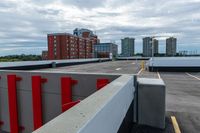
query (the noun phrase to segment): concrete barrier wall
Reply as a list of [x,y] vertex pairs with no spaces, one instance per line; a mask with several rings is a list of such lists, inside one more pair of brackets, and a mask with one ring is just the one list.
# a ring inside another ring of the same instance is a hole
[[[40,71],[0,71],[0,118],[1,130],[4,131],[10,132],[10,119],[15,120],[12,114],[16,112],[18,125],[17,125],[19,129],[23,130],[24,133],[28,133],[34,131],[34,120],[35,116],[33,113],[35,108],[33,105],[33,91],[32,76],[39,76],[47,81],[47,82],[40,84],[41,92],[42,127],[34,132],[43,133],[53,133],[58,132],[62,133],[68,131],[71,133],[86,133],[90,132],[101,133],[120,133],[125,131],[125,129],[129,132],[133,122],[160,128],[165,128],[165,86],[161,79],[141,79],[136,80],[136,77],[132,75],[106,74],[71,73]],[[77,81],[77,84],[72,85],[72,101],[82,100],[80,103],[63,113],[62,103],[63,93],[61,89],[63,85],[62,86],[61,80],[64,76]],[[10,85],[10,78],[8,81],[8,75],[14,75],[22,79]],[[10,109],[9,105],[17,102],[17,111]],[[16,83],[16,92],[10,91],[8,84],[13,89],[14,84]],[[102,83],[97,85],[97,79],[101,79]],[[103,85],[105,80],[111,83]],[[9,95],[16,96],[16,100]],[[39,96],[35,98],[37,102],[38,100]],[[8,102],[14,99],[13,103]],[[101,89],[98,91],[99,85]]]
[[41,85],[42,91],[42,113],[43,123],[46,123],[62,113],[61,96],[61,77],[69,77],[77,81],[78,83],[72,87],[72,97],[73,101],[80,100],[84,99],[92,94],[97,91],[96,82],[97,84],[97,79],[107,79],[111,82],[121,75],[94,74],[78,73],[70,73],[48,72],[37,72],[7,71],[0,71],[0,77],[1,75],[0,84],[0,120],[3,124],[1,126],[1,130],[10,132],[10,121],[9,119],[10,115],[9,104],[8,99],[9,101],[8,90],[8,82],[7,75],[13,75],[13,74],[22,79],[21,81],[17,81],[17,103],[18,113],[17,113],[19,120],[19,126],[22,126],[24,128],[23,131],[25,133],[29,133],[33,131],[33,116],[32,85],[32,81],[31,77],[37,75],[47,79],[47,82]]
[[73,133],[117,133],[121,125],[134,98],[134,77],[132,76],[127,75],[123,75],[112,82],[100,90],[88,97],[82,101],[77,105],[73,107],[69,110],[63,113],[40,128],[33,133],[62,133],[66,132]]
[[82,64],[96,62],[110,61],[110,59],[108,58],[102,58],[100,59],[96,58],[93,58],[89,59],[77,59],[61,60],[55,60],[39,61],[27,61],[11,62],[1,62],[0,66],[0,70],[33,70],[45,68],[58,67],[72,65]]
[[[46,124],[42,127],[33,133],[62,133],[66,131],[72,133],[117,133],[132,132],[133,122],[143,125],[151,126],[156,128],[160,128],[164,129],[165,127],[165,85],[162,79],[156,79],[138,78],[136,82],[135,77],[128,75],[123,75],[115,80],[111,83],[103,88],[99,91],[93,94],[84,100],[79,104],[75,106],[66,112],[65,112]],[[137,85],[134,84],[137,83]]]
[[116,57],[117,60],[149,60],[151,58],[149,57]]
[[168,67],[172,66],[177,67],[183,66],[187,67],[191,66],[192,67],[199,67],[200,65],[200,57],[154,57],[150,59],[149,62],[149,66]]
[[165,127],[165,118],[166,102],[165,97],[166,94],[165,85],[162,79],[156,79],[142,78],[138,78],[138,88],[137,92],[138,96],[138,119],[138,123],[142,125],[146,125],[158,128],[164,129]]
[[190,71],[199,72],[200,70],[200,57],[154,57],[149,60],[148,65],[150,71],[176,71],[174,72],[180,71],[187,72],[185,71]]

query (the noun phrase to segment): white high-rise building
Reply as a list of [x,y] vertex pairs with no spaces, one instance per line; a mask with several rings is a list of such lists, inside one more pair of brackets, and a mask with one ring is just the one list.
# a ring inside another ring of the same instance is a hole
[[[155,54],[153,55],[158,54],[158,49],[159,45],[158,44],[158,40],[155,39],[151,37],[147,37],[143,38],[143,56],[146,57],[152,57],[152,52]],[[153,47],[153,51],[152,49]]]
[[177,39],[173,37],[169,37],[171,38],[166,39],[166,55],[169,56],[175,56],[176,55],[177,45]]

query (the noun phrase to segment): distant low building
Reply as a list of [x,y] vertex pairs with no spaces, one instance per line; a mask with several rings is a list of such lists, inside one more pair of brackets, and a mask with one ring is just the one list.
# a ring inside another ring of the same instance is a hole
[[122,54],[123,57],[129,57],[134,56],[134,49],[135,41],[134,43],[135,39],[134,38],[130,38],[126,37],[127,38],[121,39]]
[[171,38],[166,39],[166,56],[175,56],[176,55],[177,43],[177,39],[173,37],[169,37]]
[[117,56],[118,50],[118,45],[117,45],[113,43],[99,43],[95,45],[94,46],[94,57],[97,58],[109,58],[110,56],[115,57]]
[[153,55],[158,54],[158,49],[159,45],[158,40],[155,39],[151,37],[147,37],[143,38],[143,56],[146,57],[152,57],[152,53],[153,51]]
[[42,60],[48,60],[48,51],[42,51]]

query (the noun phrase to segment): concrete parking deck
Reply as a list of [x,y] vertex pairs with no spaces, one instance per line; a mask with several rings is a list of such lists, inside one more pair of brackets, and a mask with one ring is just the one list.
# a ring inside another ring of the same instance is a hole
[[[121,61],[98,62],[94,63],[74,65],[54,68],[48,68],[37,70],[38,71],[44,71],[56,73],[56,72],[61,73],[75,72],[88,73],[106,73],[114,75],[121,74],[135,74],[139,77],[146,78],[162,78],[166,85],[166,129],[164,130],[156,129],[151,127],[143,126],[133,125],[133,132],[142,133],[170,133],[174,132],[173,128],[173,124],[170,116],[175,116],[175,117],[182,133],[196,133],[200,131],[200,72],[150,72],[146,70],[142,70],[140,66],[142,61],[136,60],[119,60]],[[6,78],[1,78],[2,82]]]
[[154,129],[147,127],[134,127],[134,130],[140,132],[153,132],[164,133],[173,132],[172,129],[171,116],[175,116],[180,127],[180,130],[184,133],[196,133],[200,131],[200,82],[199,77],[200,79],[200,73],[196,73],[178,72],[180,73],[172,72],[153,72],[143,71],[139,73],[140,69],[140,61],[114,61],[112,62],[92,63],[88,64],[72,66],[63,67],[52,69],[43,69],[40,71],[55,71],[78,72],[101,73],[110,73],[133,74],[137,74],[141,77],[156,78],[162,78],[166,84],[166,88],[167,92],[166,91],[167,117],[167,127],[165,131]]

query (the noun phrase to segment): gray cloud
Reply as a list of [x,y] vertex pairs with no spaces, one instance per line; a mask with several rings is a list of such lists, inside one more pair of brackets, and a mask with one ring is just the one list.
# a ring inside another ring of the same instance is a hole
[[[174,36],[178,38],[178,46],[179,50],[199,50],[200,54],[200,0],[181,0],[177,1],[171,0],[143,0],[139,1],[135,0],[106,0],[104,1],[94,0],[19,0],[0,0],[0,19],[1,17],[0,26],[0,55],[4,55],[22,53],[31,53],[40,54],[42,50],[47,49],[47,41],[46,34],[53,32],[72,32],[73,29],[77,27],[84,28],[89,28],[95,31],[103,42],[108,41],[114,41],[118,44],[120,44],[120,39],[127,36],[134,37],[136,38],[136,51],[141,52],[142,43],[141,38],[148,35],[153,35]],[[161,47],[161,51],[164,51],[164,41],[160,39]]]
[[100,7],[104,5],[104,1],[102,0],[69,0],[65,1],[67,0],[62,0],[63,3],[72,5],[76,6],[80,8],[91,8],[89,9],[93,8]]

